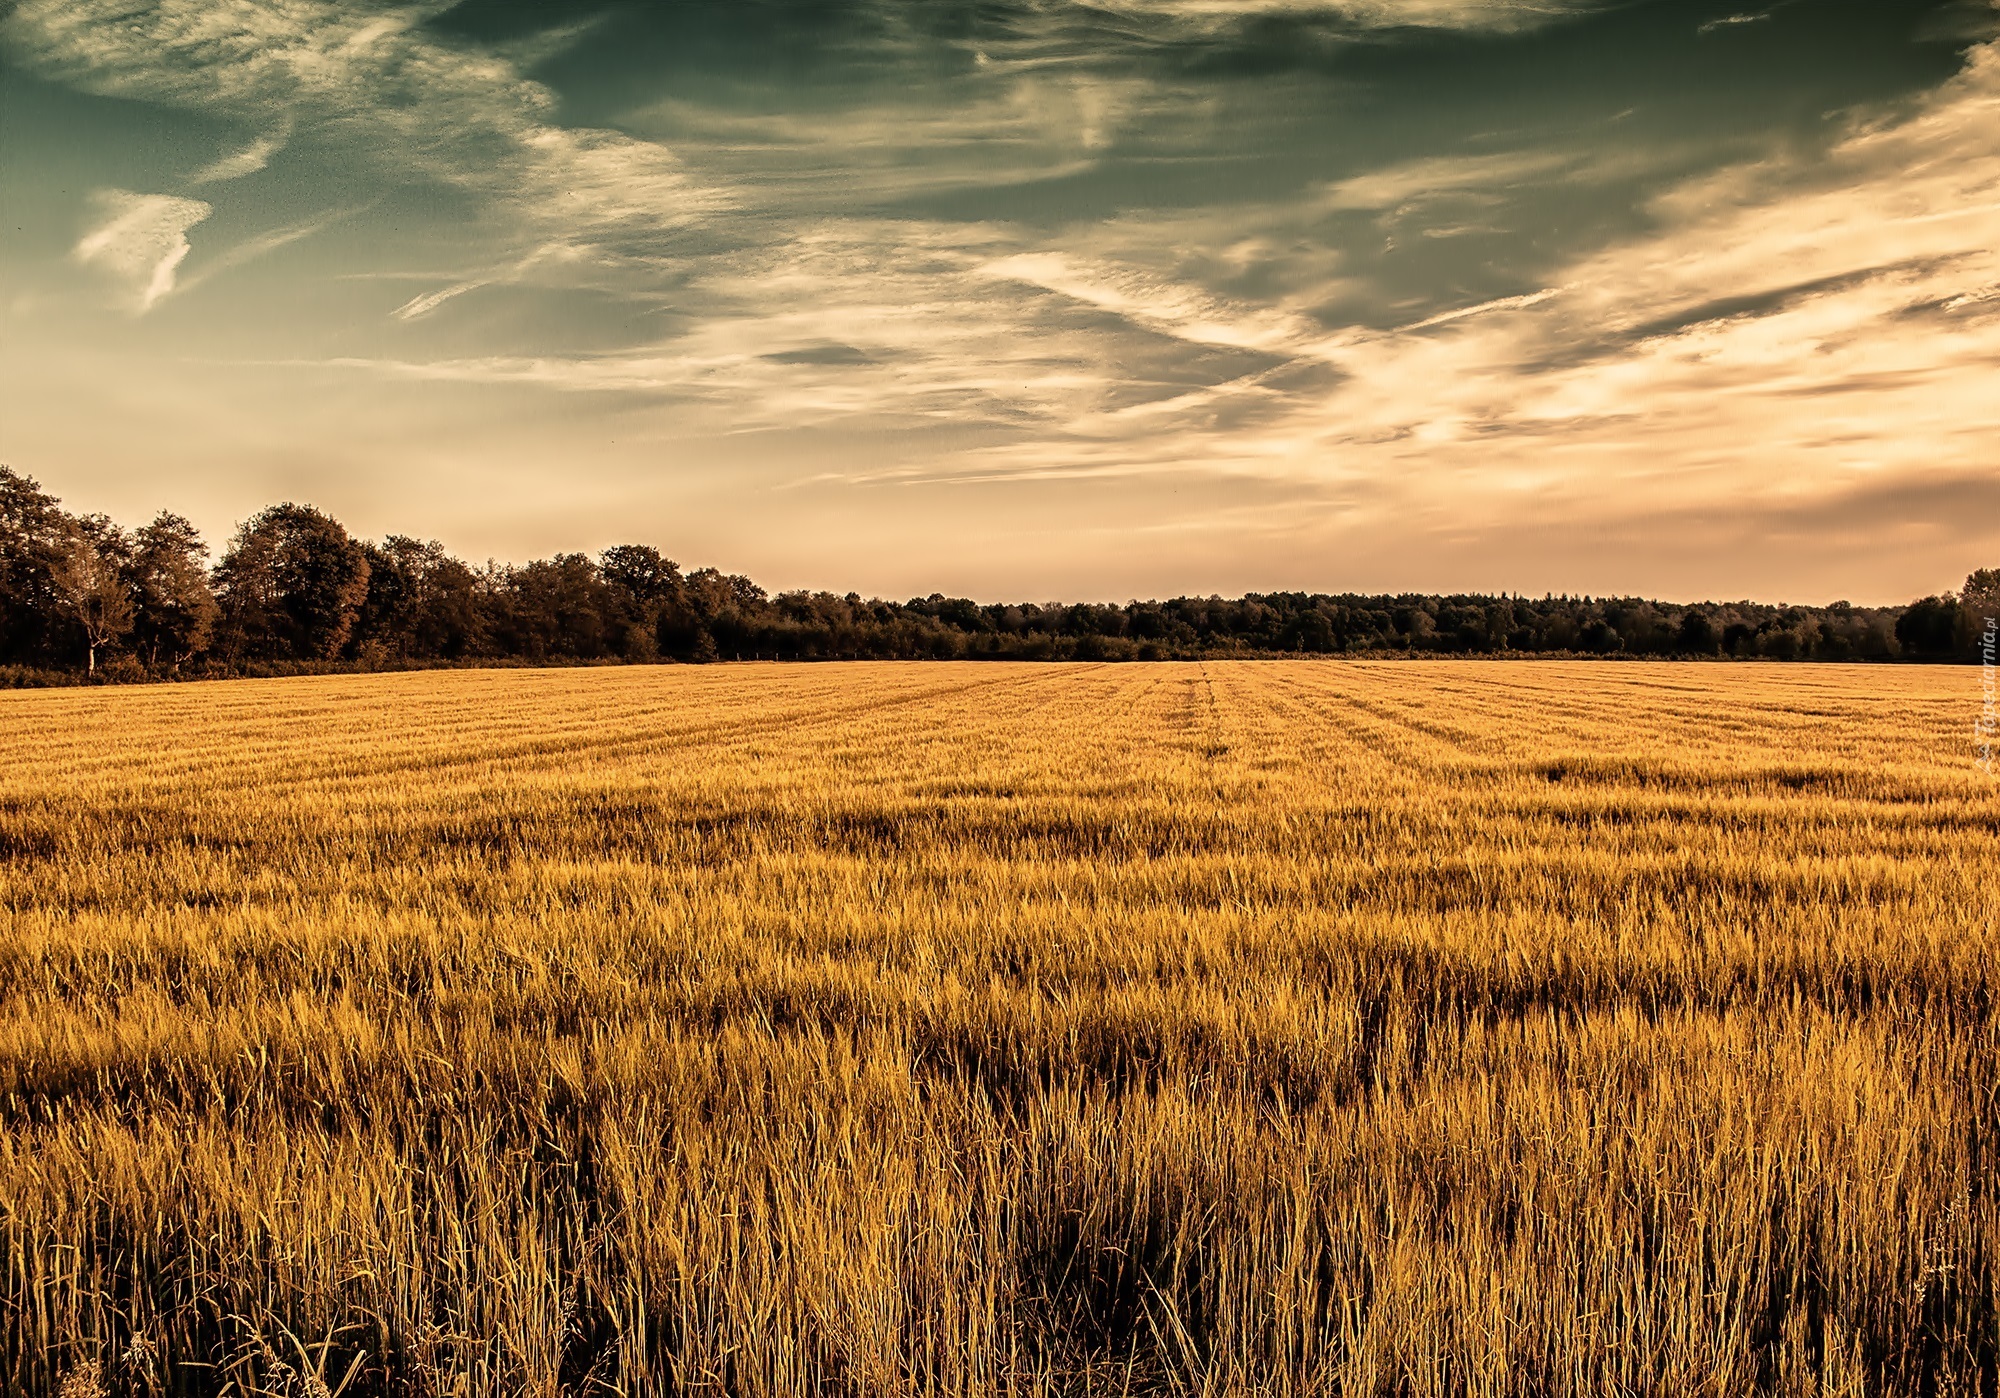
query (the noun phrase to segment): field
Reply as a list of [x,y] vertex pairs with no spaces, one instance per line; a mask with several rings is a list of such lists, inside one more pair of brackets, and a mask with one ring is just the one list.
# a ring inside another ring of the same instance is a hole
[[0,1392],[11,1394],[772,1394],[1999,1395],[2000,789],[1971,763],[1975,672],[1915,667],[1304,662],[1142,666],[826,665],[409,674],[0,695]]

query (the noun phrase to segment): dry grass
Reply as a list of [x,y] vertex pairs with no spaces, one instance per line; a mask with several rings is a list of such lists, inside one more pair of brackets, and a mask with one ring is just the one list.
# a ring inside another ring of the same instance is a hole
[[419,674],[0,696],[0,1383],[10,1393],[569,1394],[1988,1394],[1996,1383],[2000,1038],[1995,1017],[2000,792],[1970,764],[1967,670],[1541,665],[870,666]]

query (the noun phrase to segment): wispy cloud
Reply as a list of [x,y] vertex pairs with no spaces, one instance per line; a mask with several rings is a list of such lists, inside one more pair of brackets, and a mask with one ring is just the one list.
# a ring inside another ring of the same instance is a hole
[[1515,296],[1496,299],[1443,312],[1416,322],[1404,328],[1405,332],[1426,329],[1476,315],[1486,314],[1494,311],[1523,309],[1540,304],[1560,294],[1565,288],[1555,287]]
[[[671,434],[786,434],[809,445],[865,439],[882,450],[800,465],[789,480],[897,486],[1114,477],[1245,482],[1230,528],[1370,528],[1414,520],[1435,531],[1740,508],[1766,517],[1812,494],[1991,467],[2000,339],[2000,61],[1989,44],[1930,97],[1826,121],[1797,142],[1725,132],[1686,163],[1646,115],[1590,136],[1482,125],[1432,147],[1386,140],[1373,169],[1362,147],[1270,160],[1226,120],[1233,111],[1291,124],[1294,95],[1334,110],[1352,91],[1324,72],[1259,108],[1240,74],[1304,26],[1409,52],[1452,46],[1404,26],[1510,33],[1613,6],[1466,0],[1025,0],[974,33],[920,34],[919,7],[864,3],[865,19],[924,60],[829,79],[799,102],[765,101],[767,78],[642,91],[613,128],[568,125],[554,90],[525,76],[520,56],[443,38],[422,22],[445,7],[306,0],[19,0],[0,23],[12,53],[84,88],[201,110],[270,133],[189,176],[204,187],[256,172],[297,133],[287,161],[340,152],[364,178],[451,210],[453,241],[399,229],[394,253],[327,272],[402,286],[357,297],[370,323],[309,364],[393,383],[487,385],[551,419],[614,407]],[[112,276],[135,311],[172,292],[206,202],[109,190],[74,256]],[[288,226],[202,261],[210,272],[307,236],[319,223]],[[1227,49],[1224,80],[1187,76]],[[1607,215],[1576,235],[1578,211]]]
[[288,138],[286,134],[271,134],[258,138],[245,148],[222,157],[197,171],[189,177],[190,182],[197,185],[238,179],[265,169],[271,157],[284,147]]
[[[350,135],[352,149],[392,167],[461,186],[512,210],[525,225],[587,237],[682,225],[729,202],[725,193],[693,182],[670,151],[613,131],[568,128],[554,122],[555,96],[495,54],[446,44],[419,28],[420,21],[450,6],[435,2],[384,9],[325,0],[169,0],[136,10],[122,0],[20,0],[0,23],[8,48],[42,70],[88,90],[151,100],[258,121],[272,120]],[[197,173],[217,181],[252,172],[278,148],[260,142]]]
[[[976,278],[1056,294],[1071,307],[1022,299],[999,313],[1073,371],[1032,407],[1044,430],[921,467],[916,479],[991,478],[1009,471],[1221,470],[1308,482],[1364,478],[1394,482],[1405,497],[1447,492],[1458,510],[1550,513],[1665,507],[1772,508],[1795,496],[1913,472],[1989,468],[2000,408],[1990,389],[2000,345],[2000,146],[2000,52],[1974,50],[1963,73],[1901,121],[1867,123],[1816,159],[1776,156],[1677,185],[1653,204],[1655,230],[1555,267],[1549,287],[1426,316],[1399,330],[1320,329],[1303,312],[1310,286],[1293,303],[1227,299],[1196,283],[1105,256],[1108,239],[1093,231],[1089,256],[1045,245],[977,263]],[[1426,189],[1543,171],[1546,162],[1508,158],[1386,171],[1362,203],[1369,208]],[[1008,336],[1002,332],[926,346],[996,406],[1006,399]],[[1177,391],[1139,391],[1148,335],[1163,335],[1195,352],[1222,346],[1267,355],[1266,367],[1183,361]],[[940,303],[975,304],[963,274],[936,289]],[[882,319],[878,359],[894,364],[899,321]],[[1186,230],[1172,225],[1155,246],[1170,247]],[[1127,226],[1128,256],[1141,243]]]
[[1308,329],[1294,318],[1265,308],[1231,304],[1199,288],[1127,268],[1089,264],[1059,252],[1034,252],[1015,256],[983,265],[981,275],[1036,286],[1193,343],[1244,348],[1264,348],[1296,342]]
[[1094,73],[1077,67],[988,60],[972,75],[872,96],[866,104],[838,111],[733,111],[675,97],[649,105],[625,118],[636,130],[657,133],[690,163],[730,166],[756,187],[756,199],[767,207],[781,199],[802,199],[823,208],[884,199],[1074,177],[1096,166],[1119,133],[1171,113],[1172,96],[1135,76]]
[[83,235],[72,251],[77,261],[105,272],[119,284],[124,299],[132,312],[142,315],[175,289],[177,270],[191,249],[186,230],[210,216],[213,208],[205,202],[159,194],[141,194],[117,188],[97,191],[89,201],[99,221]]
[[1336,332],[1317,347],[1347,375],[1323,408],[1302,404],[1267,444],[1292,436],[1289,460],[1358,461],[1434,485],[1448,478],[1466,497],[1526,490],[1546,508],[1548,490],[1568,491],[1568,502],[1616,497],[1627,512],[1667,500],[1743,504],[1916,470],[1974,469],[1989,459],[2000,408],[1989,387],[2000,358],[2000,307],[1987,297],[2000,271],[2000,55],[1990,46],[1970,53],[1965,71],[1904,121],[1862,127],[1812,164],[1776,157],[1681,185],[1655,201],[1656,233],[1614,245],[1558,269],[1559,287],[1433,316],[1398,332]]
[[489,283],[482,281],[466,281],[450,285],[442,289],[416,296],[396,308],[391,314],[398,320],[409,320],[422,317],[453,298],[478,289]]
[[1772,16],[1770,11],[1739,13],[1720,17],[1706,21],[1697,26],[1697,33],[1703,35],[1730,27],[1758,23],[1770,20]]
[[1524,181],[1551,178],[1576,162],[1575,156],[1553,151],[1509,151],[1475,156],[1433,157],[1402,163],[1341,180],[1326,187],[1321,199],[1327,209],[1386,210],[1415,201],[1468,191],[1492,192]]
[[[1320,491],[1330,482],[1383,481],[1371,508],[1443,492],[1456,510],[1583,511],[1616,496],[1633,509],[1764,498],[1905,470],[1968,468],[2000,425],[1990,386],[2000,349],[2000,175],[2000,58],[1976,50],[1962,75],[1900,122],[1863,126],[1813,162],[1777,156],[1676,185],[1653,203],[1654,230],[1553,267],[1548,286],[1448,309],[1392,329],[1329,325],[1312,310],[1339,281],[1335,263],[1281,295],[1227,295],[1212,280],[1245,276],[1278,242],[1255,229],[1278,215],[1244,207],[1084,225],[1046,235],[1010,226],[834,219],[700,262],[680,286],[686,328],[664,342],[609,354],[469,356],[433,362],[349,361],[375,373],[659,398],[691,429],[752,430],[947,421],[998,435],[953,456],[847,473],[861,482],[1221,471]],[[1333,196],[1338,206],[1376,207],[1432,189],[1542,176],[1555,157],[1507,157],[1398,166]],[[1329,205],[1324,189],[1304,193],[1298,218]],[[406,303],[417,315],[437,291]]]
[[1362,28],[1424,28],[1507,31],[1533,28],[1592,8],[1596,0],[1096,0],[1102,8],[1139,16],[1170,18],[1189,25],[1211,28],[1259,16],[1284,15],[1297,17],[1334,16]]

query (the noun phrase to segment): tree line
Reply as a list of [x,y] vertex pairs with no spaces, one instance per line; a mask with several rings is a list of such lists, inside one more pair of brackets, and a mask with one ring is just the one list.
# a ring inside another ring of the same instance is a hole
[[120,679],[449,663],[701,662],[740,659],[1022,659],[1141,660],[1291,654],[1537,654],[1806,660],[1974,660],[1989,617],[2000,614],[2000,569],[1974,572],[1961,592],[1925,598],[1900,608],[1778,606],[1748,602],[1679,605],[1634,598],[1268,593],[1108,604],[984,604],[938,594],[902,602],[802,590],[771,595],[747,578],[706,568],[689,571],[642,543],[513,564],[467,565],[435,543],[392,534],[378,543],[353,537],[335,518],[306,504],[275,504],[242,523],[211,567],[210,548],[190,521],[168,511],[130,531],[101,514],[71,515],[31,478],[0,466],[0,666],[15,684],[75,674]]

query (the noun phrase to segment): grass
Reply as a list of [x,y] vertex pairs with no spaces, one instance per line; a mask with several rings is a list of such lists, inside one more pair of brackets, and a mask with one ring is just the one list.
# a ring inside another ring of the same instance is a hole
[[2000,790],[1970,762],[1971,672],[1910,668],[1273,663],[1129,667],[891,665],[403,674],[0,696],[0,1392],[28,1394],[798,1394],[1999,1395],[2000,1041],[1995,1015]]

